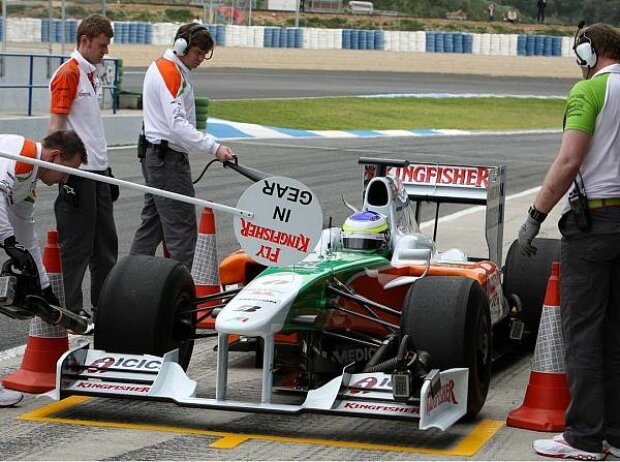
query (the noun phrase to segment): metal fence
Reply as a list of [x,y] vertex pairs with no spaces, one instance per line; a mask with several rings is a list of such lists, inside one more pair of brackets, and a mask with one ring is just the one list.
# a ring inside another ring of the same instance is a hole
[[[0,111],[7,112],[19,112],[26,109],[28,116],[32,116],[34,111],[42,111],[49,112],[49,95],[48,88],[50,79],[56,69],[70,57],[65,55],[10,53],[0,53]],[[121,72],[121,61],[117,59],[104,59],[99,75],[102,85],[103,95],[102,108],[111,108],[115,114],[118,106]]]

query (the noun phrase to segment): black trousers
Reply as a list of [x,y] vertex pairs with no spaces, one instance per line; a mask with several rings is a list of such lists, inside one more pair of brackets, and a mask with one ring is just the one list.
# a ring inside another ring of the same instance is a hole
[[592,212],[592,230],[588,232],[579,231],[571,211],[560,220],[560,229],[562,233],[560,278],[561,292],[561,313],[566,354],[566,369],[571,395],[571,401],[566,413],[565,439],[574,447],[591,452],[602,452],[602,441],[606,440],[615,447],[620,447],[620,353],[620,208],[599,209]]
[[[182,263],[191,271],[197,238],[197,228],[196,209],[194,205],[147,193],[144,198],[144,203],[141,215],[142,222],[135,234],[130,251],[130,255],[154,255],[160,243],[164,242],[171,258]],[[191,169],[187,154],[169,149],[164,153],[159,153],[158,148],[148,147],[145,157],[141,161],[142,170],[146,185],[160,189],[194,197],[195,193],[191,177]]]
[[[109,184],[76,176],[70,176],[66,184],[75,191],[75,198],[70,198],[60,193],[55,202],[55,210],[63,270],[63,277],[66,307],[72,311],[77,312],[83,309],[83,300],[82,285],[86,269],[90,269],[91,283],[91,306],[96,308],[104,280],[118,259],[118,241],[113,212],[113,204]],[[108,176],[107,171],[91,172]]]

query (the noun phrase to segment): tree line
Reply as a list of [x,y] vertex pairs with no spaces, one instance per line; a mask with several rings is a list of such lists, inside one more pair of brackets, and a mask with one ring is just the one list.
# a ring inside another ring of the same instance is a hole
[[[488,19],[488,5],[493,1],[496,6],[496,18],[501,20],[503,12],[510,8],[514,8],[518,11],[522,22],[535,22],[537,14],[537,0],[397,0],[374,0],[375,9],[396,11],[400,14],[421,17],[428,17],[445,18],[447,13],[461,10],[467,14],[469,20],[483,20]],[[545,12],[547,23],[576,24],[583,19],[588,23],[603,22],[616,26],[620,25],[620,1],[616,0],[546,0],[547,6]]]

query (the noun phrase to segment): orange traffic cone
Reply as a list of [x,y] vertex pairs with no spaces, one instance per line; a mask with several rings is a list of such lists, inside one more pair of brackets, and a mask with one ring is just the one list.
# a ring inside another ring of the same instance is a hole
[[559,263],[553,261],[551,274],[548,282],[536,345],[530,378],[523,404],[518,408],[509,412],[506,425],[515,427],[538,431],[562,431],[565,426],[565,412],[569,404],[570,396],[565,370],[564,347],[560,316]]
[[[197,242],[191,272],[195,284],[197,297],[206,296],[220,292],[217,251],[216,246],[216,236],[215,221],[213,211],[209,208],[204,208],[201,217],[199,225]],[[208,315],[210,310],[206,309],[198,312],[198,317],[199,321],[197,327],[205,329],[214,329],[215,319]],[[207,307],[217,305],[217,302],[207,302],[200,306]],[[203,315],[204,319],[200,320]]]
[[[56,388],[56,364],[61,355],[69,349],[67,332],[63,327],[49,324],[36,316],[31,322],[28,340],[21,367],[20,369],[4,378],[2,382],[4,387],[29,393],[43,393]],[[48,274],[53,291],[64,307],[64,288],[57,230],[49,230],[48,239],[43,252],[43,263]]]

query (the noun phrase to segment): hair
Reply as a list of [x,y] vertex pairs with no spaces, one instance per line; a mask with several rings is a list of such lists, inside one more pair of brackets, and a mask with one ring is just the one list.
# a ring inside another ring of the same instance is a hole
[[608,25],[600,23],[595,23],[581,30],[576,37],[576,46],[589,40],[595,49],[598,56],[620,61],[620,34],[615,29]]
[[87,164],[87,154],[85,146],[80,138],[75,131],[69,130],[60,130],[52,133],[43,139],[42,146],[46,149],[59,149],[61,159],[68,161],[73,159],[79,155],[82,164]]
[[[193,23],[183,25],[178,29],[174,39],[175,41],[180,38],[184,38],[188,42],[187,51],[192,47],[197,47],[204,52],[208,52],[212,50],[214,46],[214,41],[212,36],[208,29],[206,29],[204,25]],[[191,32],[193,28],[195,32]]]
[[79,45],[81,36],[84,35],[89,39],[93,39],[103,33],[110,38],[114,37],[114,32],[110,20],[105,16],[98,14],[94,14],[81,21],[77,29],[77,44]]

